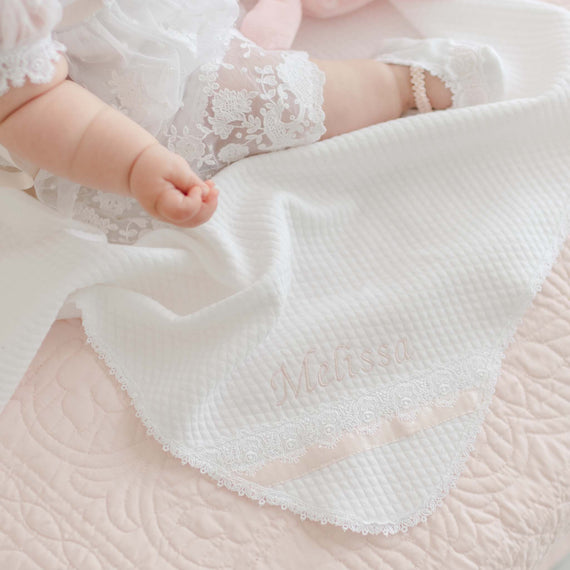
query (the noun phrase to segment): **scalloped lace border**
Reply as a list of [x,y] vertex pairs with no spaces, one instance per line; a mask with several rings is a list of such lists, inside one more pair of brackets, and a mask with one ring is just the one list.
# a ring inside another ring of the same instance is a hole
[[[462,451],[451,464],[447,472],[441,479],[436,492],[412,515],[406,515],[391,523],[373,523],[360,521],[348,514],[328,512],[324,509],[309,505],[286,494],[257,484],[247,480],[235,473],[229,473],[198,453],[184,451],[181,446],[172,444],[153,426],[136,394],[129,394],[127,386],[129,381],[114,364],[109,351],[104,349],[104,343],[99,342],[88,324],[82,319],[88,345],[92,346],[100,359],[104,361],[112,375],[116,377],[123,391],[127,391],[132,406],[147,429],[147,433],[161,443],[164,451],[172,454],[184,464],[189,464],[216,480],[219,487],[225,487],[241,496],[246,496],[262,505],[266,503],[297,514],[303,520],[308,519],[323,524],[330,524],[365,535],[370,534],[383,534],[387,536],[406,531],[421,522],[425,522],[435,511],[456,484],[468,458],[475,448],[475,442],[483,426],[483,422],[489,408],[507,349],[513,341],[516,333],[524,318],[528,305],[521,314],[513,313],[510,321],[496,338],[496,348],[492,350],[488,361],[491,365],[488,384],[483,387],[482,401],[477,411],[473,412],[467,428]],[[542,285],[550,273],[570,232],[570,202],[562,212],[556,238],[544,253],[543,262],[534,278],[527,285],[532,294],[531,301],[542,289]]]
[[34,84],[50,83],[55,73],[54,62],[60,58],[61,54],[66,52],[66,46],[48,36],[27,46],[0,55],[0,97],[12,87],[22,87],[28,78]]

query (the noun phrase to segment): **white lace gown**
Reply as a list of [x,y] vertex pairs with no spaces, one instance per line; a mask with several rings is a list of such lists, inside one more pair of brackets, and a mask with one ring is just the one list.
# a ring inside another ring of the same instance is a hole
[[[322,99],[324,75],[305,52],[264,50],[242,36],[234,27],[239,14],[238,0],[0,0],[0,95],[28,79],[36,83],[48,82],[53,75],[53,63],[64,51],[69,62],[71,78],[140,124],[171,150],[182,155],[200,176],[209,177],[231,163],[252,154],[277,150],[317,141],[325,132]],[[84,187],[40,170],[35,183],[38,199],[63,213],[99,227],[111,242],[132,243],[146,232],[166,225],[148,215],[135,200]]]

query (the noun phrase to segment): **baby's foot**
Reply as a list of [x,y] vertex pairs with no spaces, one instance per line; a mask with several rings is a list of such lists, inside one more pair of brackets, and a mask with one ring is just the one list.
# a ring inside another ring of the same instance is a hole
[[422,112],[441,109],[463,107],[498,101],[504,97],[504,73],[501,61],[497,53],[489,46],[440,38],[421,40],[401,38],[384,41],[383,52],[376,60],[397,66],[406,66],[405,70],[398,70],[399,75],[406,74],[406,84],[409,92],[406,96],[411,98],[411,107],[417,108]]
[[213,214],[217,206],[218,191],[212,181],[202,181],[192,170],[186,161],[180,156],[171,152],[161,145],[157,143],[148,147],[139,155],[131,169],[129,180],[129,188],[131,196],[137,199],[141,205],[149,214],[166,222],[182,227],[191,228],[206,222]]

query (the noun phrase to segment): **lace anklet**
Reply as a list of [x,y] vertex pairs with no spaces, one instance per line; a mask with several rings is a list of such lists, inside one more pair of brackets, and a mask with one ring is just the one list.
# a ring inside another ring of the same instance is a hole
[[425,71],[421,67],[412,65],[410,68],[410,74],[414,97],[417,109],[421,113],[425,113],[433,111],[433,109],[427,95],[425,83]]

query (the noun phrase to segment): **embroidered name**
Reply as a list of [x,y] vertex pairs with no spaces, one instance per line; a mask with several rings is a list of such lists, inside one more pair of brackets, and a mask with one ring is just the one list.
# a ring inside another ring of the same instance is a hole
[[315,355],[316,349],[309,350],[303,359],[299,372],[295,380],[286,363],[282,363],[278,371],[274,373],[270,380],[271,387],[276,397],[276,406],[280,406],[287,401],[290,395],[297,399],[302,392],[310,393],[319,388],[325,388],[332,383],[339,382],[372,372],[376,368],[385,368],[393,364],[399,364],[412,358],[409,352],[408,341],[404,336],[397,341],[393,348],[384,343],[375,350],[369,349],[363,350],[359,353],[348,344],[341,344],[335,347],[331,359],[320,362]]

